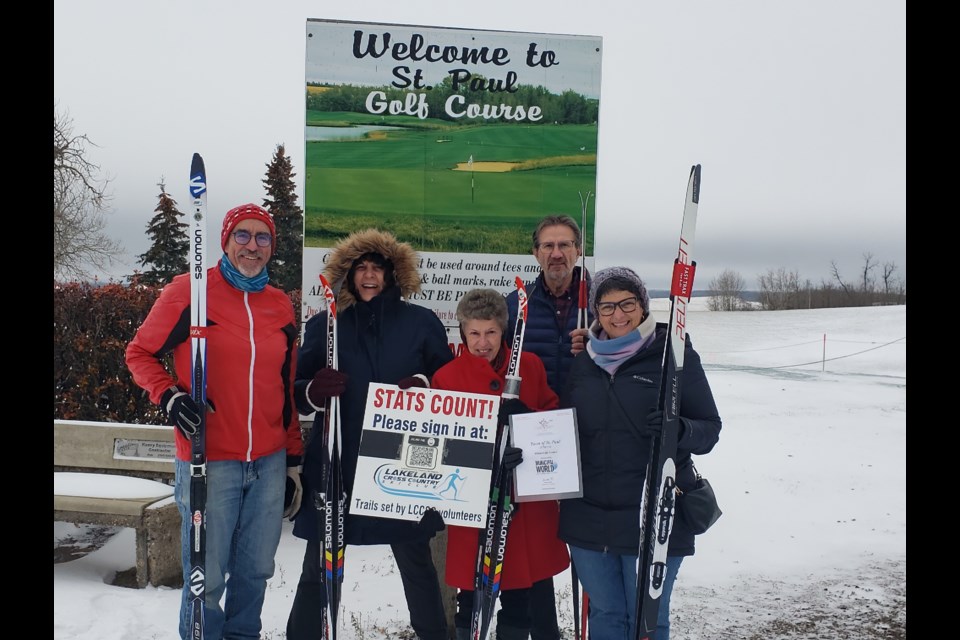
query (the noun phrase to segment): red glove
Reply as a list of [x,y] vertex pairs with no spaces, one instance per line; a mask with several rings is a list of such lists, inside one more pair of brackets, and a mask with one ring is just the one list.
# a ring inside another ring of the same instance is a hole
[[348,376],[335,369],[327,367],[320,370],[316,373],[313,379],[308,385],[306,391],[310,403],[319,410],[323,405],[326,399],[339,396],[345,391]]
[[412,387],[429,388],[429,384],[426,378],[423,374],[416,374],[418,375],[402,378],[397,384],[400,389],[408,389]]

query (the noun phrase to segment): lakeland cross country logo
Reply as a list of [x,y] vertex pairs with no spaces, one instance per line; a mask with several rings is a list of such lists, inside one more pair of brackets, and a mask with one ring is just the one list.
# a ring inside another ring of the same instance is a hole
[[[374,481],[381,491],[387,494],[417,499],[444,501],[450,500],[457,501],[459,492],[467,478],[459,474],[459,468],[453,473],[446,474],[433,471],[412,470],[388,463],[378,467],[374,473]],[[451,498],[450,494],[450,489],[454,490]]]
[[442,473],[411,470],[402,468],[392,464],[384,464],[377,468],[374,474],[374,479],[378,487],[387,494],[415,498],[434,500],[444,499],[438,495],[440,484],[446,476]]

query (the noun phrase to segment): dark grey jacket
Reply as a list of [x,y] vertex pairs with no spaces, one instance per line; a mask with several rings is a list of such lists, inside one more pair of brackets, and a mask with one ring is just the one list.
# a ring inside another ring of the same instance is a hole
[[[608,550],[621,554],[637,555],[639,542],[639,512],[651,438],[642,435],[647,414],[656,408],[667,327],[658,322],[653,342],[619,367],[612,376],[597,365],[585,350],[574,359],[561,400],[561,407],[576,407],[584,494],[582,498],[560,500],[559,537],[569,544],[592,550]],[[720,438],[721,420],[699,356],[693,348],[688,333],[682,372],[680,417],[682,425],[677,458],[677,483],[681,490],[692,488],[695,479],[690,455],[709,453]],[[694,555],[694,534],[685,528],[678,518],[674,518],[668,556]]]

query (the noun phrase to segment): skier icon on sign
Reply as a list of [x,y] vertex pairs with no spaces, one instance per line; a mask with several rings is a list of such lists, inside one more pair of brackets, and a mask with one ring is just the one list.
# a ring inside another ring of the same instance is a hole
[[458,498],[459,489],[457,486],[457,480],[463,481],[467,478],[460,475],[460,469],[458,468],[448,476],[448,484],[444,489],[438,492],[438,495],[443,496],[448,491],[452,489],[454,494],[452,499],[457,500]]

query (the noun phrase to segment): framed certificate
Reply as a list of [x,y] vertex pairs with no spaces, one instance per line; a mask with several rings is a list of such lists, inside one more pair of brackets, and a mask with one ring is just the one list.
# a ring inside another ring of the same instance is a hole
[[575,410],[570,408],[513,415],[510,419],[510,430],[513,446],[523,449],[523,462],[516,467],[514,481],[516,501],[520,502],[581,497],[583,492],[579,450],[579,442]]

